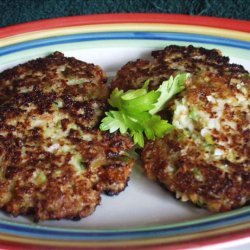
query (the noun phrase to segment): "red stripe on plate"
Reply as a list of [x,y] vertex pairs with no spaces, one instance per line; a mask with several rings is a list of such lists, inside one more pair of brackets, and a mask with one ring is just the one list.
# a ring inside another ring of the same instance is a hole
[[[238,233],[232,232],[224,233],[220,235],[214,236],[203,236],[202,238],[198,238],[193,240],[180,242],[171,243],[159,246],[154,247],[154,250],[169,250],[198,249],[201,247],[211,247],[211,249],[216,249],[219,245],[223,246],[224,243],[228,244],[232,241],[232,246],[234,242],[239,241],[237,245],[240,245],[240,241],[245,239],[249,239],[249,244],[250,242],[250,229],[245,229],[237,232]],[[244,244],[246,244],[246,241],[244,241]]]
[[[113,246],[106,246],[104,242],[102,247],[101,245],[96,246],[92,245],[88,246],[62,246],[64,245],[57,246],[52,243],[52,246],[48,240],[44,245],[34,243],[36,242],[30,244],[26,243],[20,243],[5,241],[0,241],[0,250],[6,249],[11,250],[27,250],[25,249],[33,250],[37,249],[42,250],[63,250],[72,249],[91,250],[95,249],[104,250],[120,250],[124,249],[137,250],[145,249],[164,250],[173,250],[194,249],[198,249],[201,247],[215,247],[221,244],[239,241],[238,245],[240,245],[240,240],[248,239],[250,244],[250,229],[243,229],[245,230],[240,230],[236,232],[231,232],[210,236],[201,236],[201,238],[193,239],[191,235],[191,240],[186,241],[186,240],[178,242],[172,242],[159,244],[155,244],[151,245],[151,244],[147,242],[141,245],[139,244],[131,245],[131,243],[127,246],[124,244]],[[246,241],[243,243],[246,244]]]
[[189,25],[193,25],[213,27],[246,32],[250,32],[250,21],[235,20],[231,19],[211,17],[201,16],[178,15],[172,14],[157,14],[135,13],[128,13],[126,14],[106,14],[90,15],[47,19],[19,24],[6,27],[0,29],[0,38],[16,35],[29,32],[49,29],[81,25],[106,24],[133,23],[155,23]]

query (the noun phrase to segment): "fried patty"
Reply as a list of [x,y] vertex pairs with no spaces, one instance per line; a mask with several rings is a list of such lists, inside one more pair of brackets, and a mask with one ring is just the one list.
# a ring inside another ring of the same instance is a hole
[[250,163],[249,159],[250,153],[250,103],[249,99],[250,75],[242,66],[229,63],[229,58],[222,56],[218,50],[207,50],[203,48],[170,46],[163,50],[151,52],[154,58],[152,62],[140,60],[126,64],[118,73],[116,78],[111,86],[124,89],[137,88],[142,86],[146,79],[150,79],[150,85],[153,89],[170,76],[183,72],[190,72],[192,76],[191,80],[186,82],[186,89],[171,102],[162,113],[166,116],[171,117],[171,121],[175,127],[174,131],[163,138],[147,142],[142,154],[143,167],[146,174],[149,178],[162,184],[178,198],[184,201],[190,201],[197,205],[216,212],[230,210],[247,204],[250,199]]
[[[72,57],[65,57],[61,52],[56,52],[44,58],[39,58],[17,66],[13,68],[3,71],[0,76],[0,104],[21,93],[23,94],[40,91],[44,93],[55,93],[62,95],[63,101],[61,98],[58,103],[59,107],[62,101],[64,102],[64,110],[77,119],[83,125],[90,128],[94,127],[99,123],[107,104],[107,99],[109,95],[109,91],[105,83],[107,79],[105,72],[100,67],[93,64],[89,64],[76,59]],[[42,99],[37,101],[43,102]],[[82,108],[78,108],[80,104]]]
[[106,193],[110,195],[117,194],[123,190],[127,185],[134,161],[127,152],[133,147],[133,143],[128,137],[117,134],[110,134],[98,130],[99,122],[103,115],[106,108],[109,92],[105,84],[106,77],[103,71],[97,66],[79,61],[73,58],[67,58],[58,52],[47,57],[34,60],[3,72],[0,75],[1,83],[0,128],[0,207],[14,216],[32,214],[35,220],[60,219],[73,219],[85,217],[93,213],[101,198],[101,193]]
[[229,63],[229,58],[222,55],[219,50],[209,50],[202,48],[198,48],[191,46],[184,47],[180,46],[172,45],[167,47],[163,50],[155,51],[151,53],[153,59],[151,61],[147,60],[139,59],[135,61],[130,61],[119,70],[111,84],[112,89],[116,88],[127,90],[141,88],[146,80],[150,80],[149,89],[156,89],[163,81],[168,79],[171,75],[174,76],[179,73],[188,72],[194,74],[200,74],[203,72],[208,73],[235,78],[247,72],[243,66]]

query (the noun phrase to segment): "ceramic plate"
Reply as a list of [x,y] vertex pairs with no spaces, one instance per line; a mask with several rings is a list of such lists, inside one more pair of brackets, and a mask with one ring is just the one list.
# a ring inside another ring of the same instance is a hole
[[[113,197],[103,196],[101,204],[97,208],[94,214],[78,222],[64,220],[35,223],[29,218],[20,216],[16,218],[11,217],[3,213],[0,214],[0,245],[14,249],[18,246],[25,248],[40,247],[49,248],[100,247],[105,248],[126,246],[131,247],[147,247],[154,246],[154,249],[169,248],[192,248],[216,244],[222,246],[230,243],[231,246],[250,242],[250,206],[224,213],[213,214],[203,209],[197,208],[188,203],[182,203],[174,199],[171,195],[156,184],[146,179],[138,165],[134,170],[126,190],[117,196]],[[250,22],[203,17],[194,17],[178,15],[150,14],[119,14],[115,15],[104,15],[84,16],[38,21],[4,28],[0,29],[0,71],[18,64],[38,57],[45,56],[54,51],[61,51],[67,56],[73,56],[84,61],[101,65],[111,78],[119,68],[127,62],[139,58],[148,58],[152,50],[161,49],[170,44],[202,46],[209,49],[214,48],[220,49],[224,55],[229,56],[232,62],[241,64],[250,70]]]

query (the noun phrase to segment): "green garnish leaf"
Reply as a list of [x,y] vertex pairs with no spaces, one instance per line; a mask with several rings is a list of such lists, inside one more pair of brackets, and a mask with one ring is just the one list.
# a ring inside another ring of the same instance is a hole
[[104,131],[107,130],[109,130],[111,134],[112,133],[118,130],[120,130],[121,135],[126,133],[128,128],[121,112],[117,111],[111,111],[109,112],[105,112],[106,116],[105,119],[104,117],[100,126],[100,129]]
[[129,100],[124,100],[122,106],[123,109],[130,113],[139,113],[145,111],[150,111],[153,107],[154,109],[154,104],[158,99],[160,95],[160,93],[155,91],[151,91],[147,93],[148,92],[144,89],[146,92],[145,94],[134,98]]
[[[152,132],[153,131],[156,138],[161,138],[167,133],[172,131],[173,127],[173,125],[169,123],[165,120],[162,120],[160,116],[154,115],[153,115],[150,120],[147,121],[147,127],[151,128]],[[150,139],[156,139],[154,138],[149,138],[146,133],[147,138]]]
[[140,131],[131,131],[131,134],[133,138],[135,144],[137,144],[141,147],[144,147],[144,140],[143,133]]
[[147,90],[145,89],[138,89],[136,90],[130,90],[125,93],[125,94],[121,96],[122,100],[128,100],[126,101],[134,99],[138,97],[143,96],[147,94]]
[[150,114],[154,114],[162,110],[167,102],[175,95],[179,93],[183,90],[185,89],[185,83],[187,79],[190,75],[189,73],[182,73],[184,74],[179,74],[175,77],[171,76],[168,80],[164,81],[159,87],[157,91],[161,92],[160,93],[160,96],[157,102],[156,104],[155,102],[155,106],[151,111],[150,109]]
[[163,82],[157,90],[148,91],[148,87],[150,80],[146,81],[141,89],[134,90],[130,90],[124,93],[124,91],[116,88],[112,92],[108,101],[111,106],[119,110],[113,110],[105,113],[106,117],[102,119],[100,129],[104,131],[108,130],[112,133],[119,130],[121,134],[129,133],[133,137],[134,143],[142,147],[144,146],[144,136],[150,140],[157,138],[162,138],[167,133],[172,131],[173,127],[167,120],[164,120],[159,116],[155,114],[162,110],[167,102],[175,95],[185,89],[185,82],[190,74],[179,74],[174,78],[171,76],[169,80]]
[[114,107],[118,108],[118,110],[121,106],[121,98],[124,93],[124,91],[122,90],[120,90],[117,88],[113,90],[108,101],[111,106]]

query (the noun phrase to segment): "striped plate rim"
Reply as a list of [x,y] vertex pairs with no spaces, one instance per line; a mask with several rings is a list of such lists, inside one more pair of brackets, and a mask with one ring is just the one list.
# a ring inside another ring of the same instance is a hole
[[[71,43],[75,41],[71,39],[82,39],[87,36],[94,37],[98,39],[105,39],[100,36],[109,34],[111,37],[115,35],[117,39],[131,39],[131,34],[136,34],[135,39],[139,38],[144,39],[147,34],[154,34],[156,39],[167,39],[163,35],[167,32],[172,35],[172,38],[185,37],[196,37],[199,41],[210,38],[214,43],[223,41],[226,45],[241,48],[250,49],[250,22],[217,18],[201,17],[193,17],[182,15],[146,14],[113,14],[111,15],[99,15],[61,18],[39,21],[7,27],[0,30],[0,38],[4,45],[0,49],[0,53],[6,53],[4,55],[15,52],[17,48],[27,49],[33,45],[41,46],[41,42],[52,42],[57,43],[68,38]],[[120,245],[122,241],[126,244],[131,246],[146,245],[155,245],[168,244],[177,246],[185,243],[185,246],[193,246],[199,242],[204,245],[211,244],[215,244],[226,241],[225,235],[231,235],[231,240],[235,239],[248,238],[250,231],[250,222],[243,223],[243,221],[250,218],[250,212],[249,208],[244,208],[237,211],[230,212],[223,215],[217,215],[207,218],[186,223],[182,223],[166,226],[140,229],[122,230],[70,230],[57,228],[41,227],[35,227],[27,225],[7,222],[0,222],[0,228],[7,230],[0,235],[0,239],[7,244],[14,246],[16,243],[45,245],[50,247],[55,246],[101,246],[103,247]],[[41,238],[34,238],[37,236],[42,237],[38,234],[31,235],[34,230],[37,232],[56,233],[64,237],[70,234],[79,234],[80,238],[73,242],[62,242],[61,239],[49,240],[47,237],[47,243]],[[215,222],[212,228],[207,231],[193,231],[191,234],[187,232],[183,235],[170,234],[166,237],[167,230],[182,228],[186,226],[187,229],[196,225],[204,225]],[[210,238],[209,243],[204,241],[205,236]],[[220,222],[222,223],[219,229],[216,225]],[[64,31],[68,31],[67,35],[62,36]],[[115,235],[123,238],[114,238]],[[116,240],[108,243],[107,240]],[[232,224],[228,227],[229,220]],[[134,23],[138,26],[134,29]],[[181,33],[187,30],[191,32]],[[63,234],[66,230],[68,234]],[[49,45],[45,43],[44,46]]]

